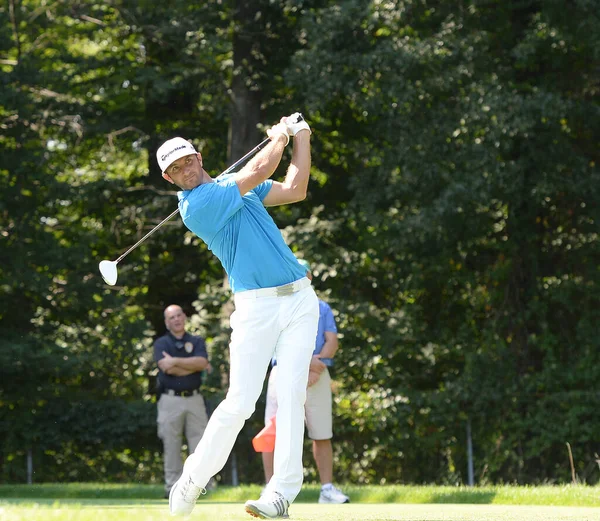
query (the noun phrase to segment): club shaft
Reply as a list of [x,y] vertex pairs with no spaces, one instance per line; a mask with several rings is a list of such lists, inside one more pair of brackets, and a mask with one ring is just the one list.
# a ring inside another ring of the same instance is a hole
[[[177,209],[164,219],[125,252],[114,261],[116,263],[120,262],[125,257],[138,246],[151,236],[155,232],[176,215],[179,213],[179,209]],[[267,138],[260,143],[224,171],[221,175],[230,173],[235,168],[264,147],[271,139]]]
[[242,163],[250,157],[259,151],[270,142],[270,138],[266,138],[266,139],[257,145],[251,150],[241,158],[225,170],[221,175],[230,173],[233,169]]
[[149,232],[120,256],[114,261],[117,263],[123,259],[126,256],[133,250],[142,243],[148,238],[169,220],[173,217],[178,213],[179,213],[179,209],[177,209],[157,225]]

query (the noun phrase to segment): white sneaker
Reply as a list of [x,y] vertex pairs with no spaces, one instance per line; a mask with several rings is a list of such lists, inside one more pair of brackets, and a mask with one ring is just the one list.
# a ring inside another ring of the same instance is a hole
[[169,507],[171,515],[185,516],[190,515],[194,508],[196,501],[201,494],[205,494],[206,490],[195,485],[189,476],[184,482],[181,478],[174,484],[169,493]]
[[263,495],[257,500],[250,500],[245,503],[245,509],[251,516],[263,519],[285,519],[289,518],[288,511],[289,503],[279,492],[274,492]]
[[341,504],[350,502],[350,498],[346,495],[342,493],[339,489],[332,485],[326,488],[322,488],[320,494],[319,498],[318,503],[325,504]]

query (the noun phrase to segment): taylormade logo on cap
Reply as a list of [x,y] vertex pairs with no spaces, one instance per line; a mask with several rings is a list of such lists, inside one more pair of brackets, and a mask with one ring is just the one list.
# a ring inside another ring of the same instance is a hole
[[177,147],[172,150],[166,154],[162,155],[161,157],[161,161],[165,161],[168,157],[176,151],[182,149],[184,149],[189,148],[184,145]]
[[176,137],[167,141],[160,146],[156,153],[157,161],[162,172],[165,172],[169,165],[178,159],[185,156],[197,153],[193,145],[186,140],[180,137]]

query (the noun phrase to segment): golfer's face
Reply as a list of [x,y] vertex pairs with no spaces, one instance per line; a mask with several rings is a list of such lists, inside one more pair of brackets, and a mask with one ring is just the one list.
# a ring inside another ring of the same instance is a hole
[[165,172],[175,184],[184,190],[189,190],[199,185],[202,178],[202,168],[198,156],[194,154],[180,158],[172,163]]

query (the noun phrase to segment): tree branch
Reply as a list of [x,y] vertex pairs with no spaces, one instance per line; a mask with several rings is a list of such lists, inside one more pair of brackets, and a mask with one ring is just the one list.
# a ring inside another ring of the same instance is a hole
[[141,191],[147,190],[155,193],[159,195],[168,195],[170,196],[177,195],[177,191],[167,190],[160,190],[152,186],[146,185],[142,186],[134,187],[129,187],[125,189],[126,192]]
[[121,129],[111,132],[107,135],[108,141],[111,148],[115,148],[114,146],[113,139],[121,134],[122,134],[129,131],[134,131],[144,136],[146,136],[145,132],[133,126],[128,126]]
[[13,35],[15,40],[15,44],[17,49],[17,64],[20,60],[21,56],[21,49],[18,28],[16,19],[15,4],[15,0],[9,0],[9,13],[13,31]]

